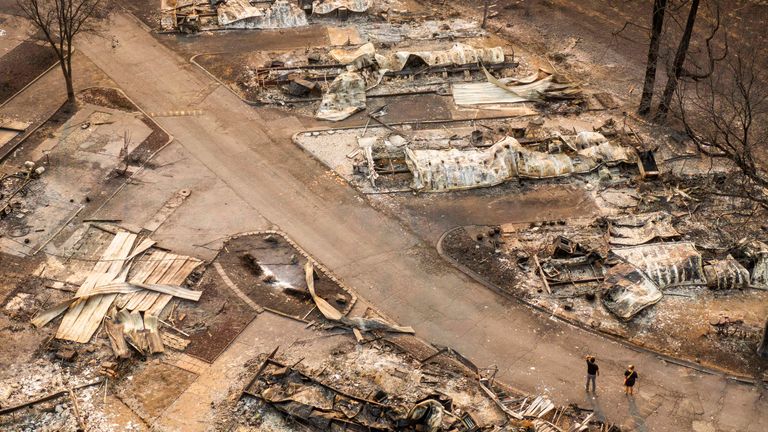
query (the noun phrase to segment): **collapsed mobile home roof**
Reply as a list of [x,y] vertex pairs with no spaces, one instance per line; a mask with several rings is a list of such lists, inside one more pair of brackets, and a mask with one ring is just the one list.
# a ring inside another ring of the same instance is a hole
[[381,69],[396,71],[402,70],[410,61],[419,60],[429,66],[463,65],[481,62],[487,64],[499,64],[504,62],[505,56],[503,49],[500,47],[486,48],[477,48],[461,43],[456,43],[450,49],[444,50],[420,51],[411,52],[409,51],[399,51],[387,55],[377,54],[375,56],[376,61]]
[[488,149],[463,151],[458,149],[436,150],[417,150],[405,149],[406,163],[413,176],[412,188],[416,190],[441,191],[448,190],[456,190],[497,185],[516,175],[516,151],[510,143],[505,140],[496,143]]
[[628,320],[644,309],[660,301],[663,295],[660,289],[638,268],[628,263],[621,263],[608,270],[604,283],[604,289],[602,300],[606,308],[623,320]]
[[611,252],[640,269],[657,285],[662,288],[673,285],[687,284],[692,285],[706,285],[706,279],[702,267],[702,259],[692,242],[678,242],[676,243],[657,243],[645,245],[613,249]]
[[313,14],[327,14],[339,9],[346,9],[352,12],[361,13],[365,12],[372,6],[373,2],[372,0],[315,0],[313,3],[313,8],[312,10]]
[[308,24],[306,14],[295,4],[286,0],[277,0],[271,5],[267,7],[254,7],[246,0],[228,0],[227,2],[218,6],[217,11],[219,25],[225,28],[260,29],[286,28],[304,26]]
[[[548,153],[526,149],[514,137],[506,137],[487,149],[481,150],[476,149],[468,150],[449,149],[433,150],[428,149],[406,150],[406,163],[413,175],[412,189],[423,191],[441,191],[493,186],[515,177],[538,178],[549,178],[593,171],[603,163],[627,162],[629,155],[617,145],[607,143],[599,144],[608,148],[599,159],[583,155],[589,148],[581,150],[573,156],[563,153]],[[610,159],[617,155],[618,160]]]
[[666,239],[680,236],[680,234],[672,225],[672,215],[666,212],[660,211],[636,215],[631,215],[610,219],[609,234],[609,243],[616,245],[638,245],[650,242],[655,239]]
[[487,82],[459,83],[452,85],[452,94],[457,105],[509,104],[550,99],[572,99],[581,95],[580,89],[574,84],[567,81],[564,77],[553,75],[545,71],[541,70],[532,75],[519,79],[509,78],[497,79],[485,70]]

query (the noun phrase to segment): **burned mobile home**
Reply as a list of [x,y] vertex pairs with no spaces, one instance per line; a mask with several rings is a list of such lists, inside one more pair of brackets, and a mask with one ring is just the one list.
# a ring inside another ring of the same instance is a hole
[[335,0],[331,1],[281,0],[258,1],[242,0],[196,0],[188,1],[172,0],[161,0],[161,28],[169,31],[192,32],[223,29],[281,29],[308,26],[310,16],[325,17],[334,17],[345,21],[351,14],[362,14],[368,12],[375,2],[368,0]]

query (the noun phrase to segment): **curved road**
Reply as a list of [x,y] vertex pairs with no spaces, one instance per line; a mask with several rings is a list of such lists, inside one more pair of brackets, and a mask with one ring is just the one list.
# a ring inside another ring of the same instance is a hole
[[[552,320],[520,305],[506,301],[442,261],[430,245],[426,245],[394,219],[372,209],[361,195],[289,141],[291,134],[303,128],[301,120],[286,113],[248,107],[225,89],[213,86],[210,78],[155,40],[130,15],[115,15],[109,32],[117,36],[121,46],[112,50],[109,38],[83,39],[78,47],[148,113],[190,109],[202,110],[202,115],[191,117],[164,117],[155,119],[189,152],[272,223],[281,228],[375,306],[403,324],[413,326],[419,336],[434,343],[453,347],[480,365],[498,364],[500,379],[528,393],[548,392],[559,405],[572,402],[605,414],[610,421],[639,431],[747,431],[760,432],[768,430],[768,405],[759,388],[700,373],[659,360],[655,356],[637,352],[592,334]],[[597,354],[601,365],[597,400],[586,396],[583,389],[583,354]],[[621,373],[628,362],[636,365],[640,374],[639,393],[633,400],[621,395]]]

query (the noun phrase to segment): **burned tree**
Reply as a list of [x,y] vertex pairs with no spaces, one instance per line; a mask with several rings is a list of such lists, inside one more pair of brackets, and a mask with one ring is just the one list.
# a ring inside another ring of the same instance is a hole
[[705,78],[683,83],[684,87],[678,94],[678,117],[688,135],[700,151],[707,156],[725,158],[731,161],[741,174],[737,189],[726,192],[754,201],[768,210],[768,165],[765,160],[768,149],[768,89],[760,57],[749,53],[740,52],[733,55]]
[[664,119],[668,113],[681,79],[703,80],[707,78],[714,72],[715,64],[725,58],[728,53],[727,36],[724,32],[722,54],[716,55],[713,48],[713,41],[721,26],[720,7],[717,1],[712,2],[714,10],[713,26],[709,35],[705,40],[706,52],[705,66],[695,71],[688,70],[685,65],[696,20],[699,10],[699,0],[692,0],[685,28],[676,52],[672,66],[668,71],[668,79],[655,117],[660,120]]
[[76,35],[84,31],[89,20],[98,14],[100,7],[106,0],[17,0],[17,4],[22,12],[43,34],[47,42],[56,53],[66,84],[68,103],[75,104],[75,96],[72,78],[72,65],[71,60],[73,49],[73,41]]
[[652,17],[652,23],[644,83],[641,100],[638,113],[642,115],[647,115],[650,111],[654,90],[660,43],[662,38],[664,19],[667,4],[667,0],[655,0],[654,3]]

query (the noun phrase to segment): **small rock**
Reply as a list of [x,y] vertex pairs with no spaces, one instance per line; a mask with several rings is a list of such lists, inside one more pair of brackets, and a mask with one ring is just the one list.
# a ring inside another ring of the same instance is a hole
[[335,298],[335,301],[340,304],[346,304],[347,302],[347,301],[346,297],[342,294],[337,294]]

